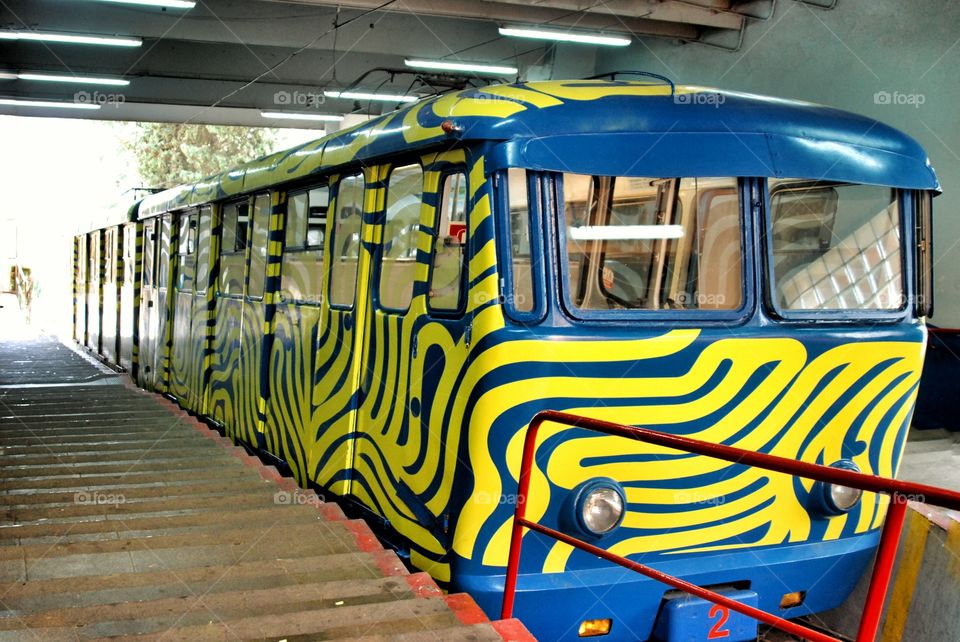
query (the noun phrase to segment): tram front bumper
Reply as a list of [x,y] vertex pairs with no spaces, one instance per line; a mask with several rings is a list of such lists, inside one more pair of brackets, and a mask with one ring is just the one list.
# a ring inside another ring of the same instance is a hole
[[[780,617],[792,618],[832,609],[843,603],[868,566],[879,540],[879,532],[834,541],[796,544],[668,559],[661,555],[653,565],[659,570],[706,588],[737,590],[757,594],[755,606]],[[580,640],[580,625],[588,620],[611,619],[610,633],[598,639],[645,641],[654,639],[654,627],[671,587],[612,564],[607,567],[558,573],[520,574],[518,581],[514,613],[539,640]],[[504,575],[473,575],[454,572],[454,589],[469,592],[491,618],[499,618],[503,595]],[[787,593],[804,592],[804,601],[797,606],[781,610],[780,602]],[[638,559],[642,563],[652,563],[650,559]]]

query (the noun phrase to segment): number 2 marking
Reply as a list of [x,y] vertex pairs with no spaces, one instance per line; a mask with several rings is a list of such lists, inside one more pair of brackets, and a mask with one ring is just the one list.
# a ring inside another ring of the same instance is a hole
[[729,617],[729,608],[718,605],[714,605],[710,610],[707,617],[711,619],[719,615],[719,618],[708,633],[707,638],[711,640],[725,638],[729,637],[730,633],[728,629],[720,628],[725,625]]

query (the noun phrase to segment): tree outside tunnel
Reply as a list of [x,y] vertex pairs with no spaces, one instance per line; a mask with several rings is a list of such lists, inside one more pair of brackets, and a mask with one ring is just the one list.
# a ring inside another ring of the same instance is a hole
[[136,123],[129,131],[123,144],[137,159],[139,173],[146,187],[165,188],[191,182],[222,171],[239,163],[257,158],[271,152],[277,135],[274,129],[208,125],[160,123]]

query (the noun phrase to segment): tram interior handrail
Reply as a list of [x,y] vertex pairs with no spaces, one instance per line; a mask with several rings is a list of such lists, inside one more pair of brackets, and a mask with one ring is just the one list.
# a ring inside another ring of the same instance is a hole
[[839,642],[837,638],[747,605],[612,553],[574,537],[526,519],[526,508],[539,428],[549,422],[625,438],[767,470],[888,495],[892,498],[884,524],[856,642],[873,642],[878,628],[909,500],[913,497],[922,497],[924,503],[960,511],[960,493],[927,485],[880,477],[859,472],[815,464],[704,441],[552,410],[536,413],[530,423],[525,436],[501,615],[505,619],[512,617],[524,529],[533,530],[683,591],[745,615],[812,642]]

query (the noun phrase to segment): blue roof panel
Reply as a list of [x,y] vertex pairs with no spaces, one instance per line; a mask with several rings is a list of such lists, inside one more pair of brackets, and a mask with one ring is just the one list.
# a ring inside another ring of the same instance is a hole
[[[534,82],[466,90],[422,101],[300,147],[260,159],[203,181],[203,185],[180,187],[149,197],[142,212],[148,215],[233,194],[283,182],[406,151],[459,140],[507,142],[486,167],[491,169],[508,164],[560,171],[655,176],[784,176],[868,183],[907,188],[940,190],[937,178],[922,147],[908,135],[874,120],[821,105],[690,86],[677,86],[675,96],[666,85],[629,81],[593,81]],[[448,134],[440,125],[449,119],[459,131]]]

